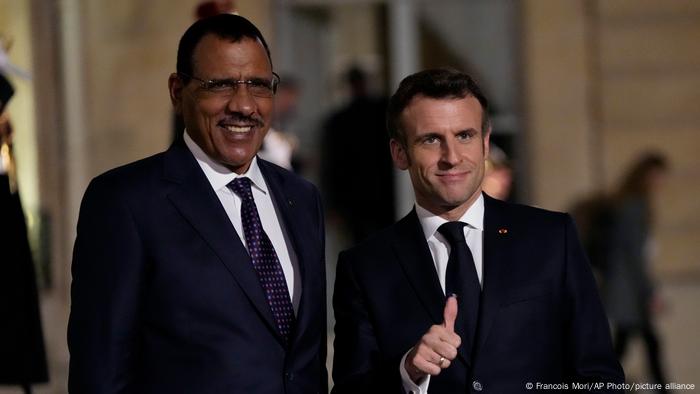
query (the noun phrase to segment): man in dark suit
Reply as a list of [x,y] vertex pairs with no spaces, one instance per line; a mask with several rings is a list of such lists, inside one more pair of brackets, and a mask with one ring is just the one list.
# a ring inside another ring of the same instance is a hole
[[471,77],[453,70],[427,70],[405,78],[389,102],[388,120],[391,153],[396,167],[409,172],[416,199],[415,209],[397,223],[339,256],[334,298],[336,329],[334,364],[334,393],[463,393],[467,392],[516,393],[545,389],[566,391],[587,384],[590,391],[611,392],[625,379],[611,347],[607,324],[592,277],[569,215],[501,202],[482,193],[481,188],[490,132],[487,101]]
[[110,171],[94,179],[86,191],[81,208],[73,260],[72,304],[68,335],[70,354],[69,389],[71,393],[312,393],[327,392],[325,286],[323,217],[317,188],[289,172],[255,157],[271,121],[272,99],[279,79],[273,72],[268,48],[258,28],[241,16],[224,14],[197,21],[184,33],[178,48],[177,72],[169,77],[169,92],[176,111],[182,115],[186,126],[185,135],[165,152]]

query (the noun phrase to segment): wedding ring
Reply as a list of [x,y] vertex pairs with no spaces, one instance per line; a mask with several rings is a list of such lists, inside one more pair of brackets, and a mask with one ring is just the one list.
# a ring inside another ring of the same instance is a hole
[[441,367],[442,367],[443,364],[445,360],[445,357],[440,357],[440,359],[437,365]]

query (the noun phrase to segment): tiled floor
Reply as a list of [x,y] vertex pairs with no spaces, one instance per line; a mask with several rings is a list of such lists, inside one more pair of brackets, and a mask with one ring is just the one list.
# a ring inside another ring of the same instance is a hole
[[[666,282],[661,289],[670,307],[666,315],[659,317],[658,326],[664,342],[664,351],[669,379],[674,382],[687,384],[691,383],[700,386],[700,313],[700,282]],[[43,302],[42,309],[50,362],[51,383],[35,386],[34,394],[62,394],[66,392],[68,356],[65,338],[65,331],[67,319],[67,307],[50,296],[45,296]],[[647,382],[646,367],[640,342],[636,342],[631,345],[631,349],[624,362],[625,370],[629,381]],[[21,394],[20,388],[4,386],[0,388],[0,394]],[[332,359],[332,347],[329,346],[329,359]],[[695,391],[700,392],[699,386]],[[333,341],[329,339],[329,345]]]

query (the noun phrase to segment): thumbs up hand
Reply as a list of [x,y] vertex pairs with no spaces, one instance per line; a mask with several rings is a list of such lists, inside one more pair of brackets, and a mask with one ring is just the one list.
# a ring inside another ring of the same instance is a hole
[[443,313],[443,325],[449,332],[454,333],[454,327],[457,316],[458,310],[458,304],[456,295],[452,295],[447,299]]
[[455,333],[454,328],[458,310],[457,296],[453,295],[447,299],[443,313],[443,323],[440,325],[434,325],[422,336],[420,340],[409,353],[405,360],[404,366],[410,377],[416,384],[428,375],[438,375],[444,369],[448,368],[457,355],[457,350],[461,343],[461,338]]

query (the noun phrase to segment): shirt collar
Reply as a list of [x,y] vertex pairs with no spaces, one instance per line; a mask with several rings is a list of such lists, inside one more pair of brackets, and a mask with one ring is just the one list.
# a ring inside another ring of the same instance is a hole
[[[422,207],[416,202],[415,206],[418,219],[423,231],[425,238],[428,239],[435,234],[438,228],[443,224],[448,222],[446,219],[434,214]],[[458,221],[464,222],[471,228],[483,231],[484,207],[484,201],[483,194],[480,194],[479,196]]]
[[238,177],[246,177],[250,179],[254,187],[267,194],[268,190],[265,182],[257,162],[257,156],[254,156],[246,173],[240,175],[232,171],[214,160],[203,151],[192,139],[185,130],[184,137],[185,143],[199,164],[212,187],[216,192],[226,187],[229,183]]

